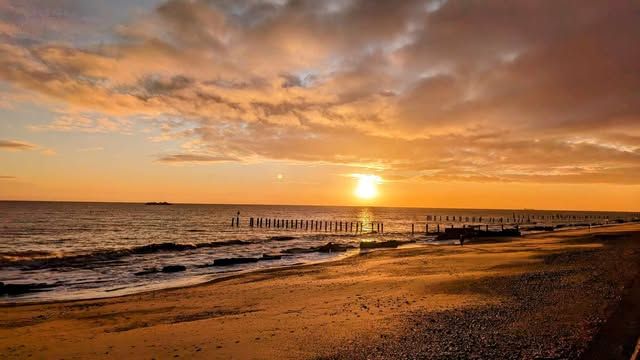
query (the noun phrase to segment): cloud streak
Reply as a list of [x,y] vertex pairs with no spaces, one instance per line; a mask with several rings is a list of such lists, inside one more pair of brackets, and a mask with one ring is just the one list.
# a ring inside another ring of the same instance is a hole
[[237,161],[238,159],[227,157],[215,156],[200,154],[173,154],[169,155],[165,155],[158,158],[158,162],[169,163],[205,163],[218,162]]
[[10,151],[28,151],[37,149],[37,146],[33,144],[27,142],[15,140],[6,140],[0,139],[0,149]]

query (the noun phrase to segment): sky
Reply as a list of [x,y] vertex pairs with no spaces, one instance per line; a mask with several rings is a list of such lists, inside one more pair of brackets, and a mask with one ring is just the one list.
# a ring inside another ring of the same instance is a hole
[[[231,203],[608,210],[640,211],[640,1],[517,1],[223,0],[15,0],[0,0],[0,199],[98,201],[163,201],[197,203]],[[358,197],[358,181],[375,178],[376,197]]]

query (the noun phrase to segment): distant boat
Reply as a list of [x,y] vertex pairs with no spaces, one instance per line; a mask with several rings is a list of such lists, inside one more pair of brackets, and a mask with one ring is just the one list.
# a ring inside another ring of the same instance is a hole
[[171,203],[167,202],[146,202],[145,205],[172,205]]

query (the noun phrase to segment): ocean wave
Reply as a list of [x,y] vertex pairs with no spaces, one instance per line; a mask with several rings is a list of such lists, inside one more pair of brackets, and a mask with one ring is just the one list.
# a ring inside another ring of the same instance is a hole
[[49,257],[55,254],[51,251],[37,250],[27,250],[25,251],[0,251],[0,259],[5,258],[28,258],[45,257]]
[[127,248],[107,250],[100,250],[92,253],[57,256],[44,255],[37,251],[30,251],[3,253],[0,254],[0,267],[19,267],[32,270],[45,268],[66,267],[75,267],[84,268],[91,267],[98,262],[104,262],[116,260],[123,257],[134,255],[143,255],[164,252],[176,252],[200,249],[201,248],[214,248],[228,246],[253,244],[255,241],[243,240],[229,240],[204,243],[175,243],[171,242],[159,243],[155,243]]

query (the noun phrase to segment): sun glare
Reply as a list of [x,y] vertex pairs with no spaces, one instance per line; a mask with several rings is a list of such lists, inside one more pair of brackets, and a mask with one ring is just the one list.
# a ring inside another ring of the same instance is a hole
[[375,198],[378,194],[377,185],[382,182],[380,177],[375,175],[354,174],[353,176],[358,180],[354,193],[356,197],[366,200]]

